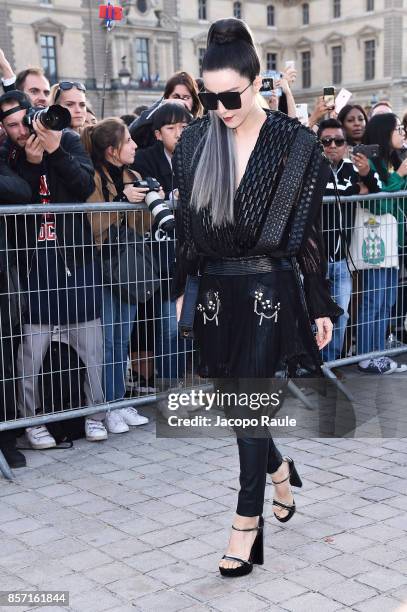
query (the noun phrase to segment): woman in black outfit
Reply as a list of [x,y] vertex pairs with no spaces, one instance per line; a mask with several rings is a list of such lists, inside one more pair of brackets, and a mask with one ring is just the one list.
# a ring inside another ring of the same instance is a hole
[[[245,384],[242,379],[270,378],[282,371],[292,377],[304,365],[315,375],[320,374],[320,351],[331,339],[333,319],[342,313],[330,296],[320,235],[315,226],[329,173],[329,166],[314,135],[297,121],[277,112],[262,110],[255,98],[261,86],[260,65],[250,32],[243,21],[225,18],[214,23],[209,30],[207,51],[203,61],[204,92],[199,96],[210,113],[185,128],[173,159],[180,195],[177,219],[178,247],[175,288],[180,316],[187,276],[199,272],[201,277],[194,331],[200,351],[200,374],[207,377],[232,379],[241,391]],[[302,486],[291,457],[282,458],[267,430],[262,437],[238,437],[241,491],[228,548],[219,566],[222,575],[235,576],[250,573],[254,563],[262,563],[263,509],[266,473],[270,473],[275,487],[273,509],[277,519],[285,523],[296,512],[290,485]],[[297,268],[297,259],[304,279],[304,290]],[[317,335],[312,334],[311,321],[316,323]],[[309,161],[301,171],[304,159]]]

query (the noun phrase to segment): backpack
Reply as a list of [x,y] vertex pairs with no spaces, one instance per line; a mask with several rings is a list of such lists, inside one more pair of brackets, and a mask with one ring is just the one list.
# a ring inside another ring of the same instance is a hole
[[[61,342],[52,341],[44,358],[39,378],[39,394],[43,414],[58,412],[79,408],[86,405],[86,401],[84,397],[84,386],[86,367],[73,347]],[[77,417],[62,421],[58,421],[47,424],[47,428],[57,443],[78,439],[85,436],[85,417]]]

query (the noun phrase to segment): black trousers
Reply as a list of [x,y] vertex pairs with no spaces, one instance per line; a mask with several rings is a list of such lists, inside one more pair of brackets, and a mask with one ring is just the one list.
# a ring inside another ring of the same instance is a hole
[[[12,349],[13,345],[10,336],[5,334],[1,340],[0,361],[0,422],[16,419],[16,414],[14,380],[14,354]],[[15,446],[16,438],[16,430],[0,431],[0,450],[4,448],[8,448]]]
[[240,463],[240,489],[238,497],[237,514],[248,517],[261,515],[263,511],[266,481],[266,474],[275,472],[280,466],[283,460],[282,456],[271,437],[267,438],[237,438]]

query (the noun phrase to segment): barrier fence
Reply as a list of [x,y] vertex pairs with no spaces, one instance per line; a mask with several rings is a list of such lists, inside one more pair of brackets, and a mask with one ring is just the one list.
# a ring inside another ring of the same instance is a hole
[[[0,366],[0,431],[86,416],[101,421],[107,411],[154,402],[159,392],[172,387],[196,384],[194,351],[192,342],[178,339],[175,306],[170,294],[175,248],[175,234],[152,226],[151,215],[143,205],[103,204],[3,206],[0,224],[0,325],[1,343]],[[406,232],[405,219],[402,213],[407,192],[343,198],[341,206],[332,198],[325,198],[322,213],[322,228],[328,254],[332,295],[346,312],[335,325],[333,342],[323,351],[326,374],[330,376],[333,367],[400,353],[406,350],[406,303],[407,277],[404,238]],[[10,474],[0,451],[0,471]]]

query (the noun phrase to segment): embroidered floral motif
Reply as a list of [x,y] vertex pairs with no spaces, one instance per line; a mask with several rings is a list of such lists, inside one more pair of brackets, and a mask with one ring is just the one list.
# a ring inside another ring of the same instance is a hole
[[219,297],[219,293],[211,289],[204,293],[201,297],[203,303],[197,303],[197,310],[203,315],[204,325],[208,321],[214,321],[217,326],[219,325],[218,317],[220,310],[221,303]]
[[280,310],[280,302],[276,302],[274,303],[272,299],[267,299],[264,293],[261,289],[257,289],[254,293],[254,310],[255,314],[259,316],[259,326],[263,325],[262,324],[263,318],[268,319],[273,319],[276,324],[278,320],[278,313]]

